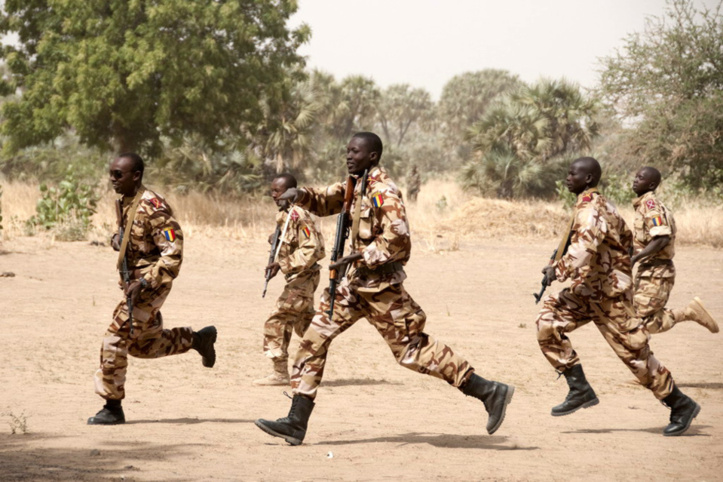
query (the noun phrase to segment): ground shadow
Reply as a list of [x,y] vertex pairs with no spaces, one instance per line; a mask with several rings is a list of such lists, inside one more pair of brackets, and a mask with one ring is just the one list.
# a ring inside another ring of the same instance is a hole
[[723,383],[717,382],[711,382],[689,383],[680,383],[676,381],[676,385],[681,388],[696,388],[711,389],[718,390],[723,389]]
[[[560,433],[575,434],[580,434],[584,433],[591,434],[607,434],[615,432],[645,432],[658,435],[661,435],[664,427],[662,424],[661,426],[652,428],[639,428],[641,429],[627,428],[601,429],[581,429],[562,432]],[[697,436],[710,437],[709,434],[700,432],[702,429],[711,428],[707,425],[693,425],[682,435],[683,437],[690,436]]]
[[526,451],[539,450],[539,447],[522,447],[516,444],[510,444],[505,436],[473,435],[440,434],[418,433],[409,433],[398,435],[366,439],[344,440],[336,440],[320,442],[312,445],[324,446],[325,445],[347,445],[373,443],[383,442],[388,443],[394,443],[402,445],[417,444],[426,444],[442,448],[460,448],[477,449],[498,450],[502,451],[509,450],[521,450]]
[[145,442],[116,442],[110,441],[99,444],[94,448],[66,448],[28,447],[34,442],[64,437],[38,433],[23,435],[0,435],[0,480],[70,480],[79,481],[118,480],[134,481],[142,472],[144,463],[175,458],[189,453],[189,444],[156,444]]
[[142,424],[155,424],[159,423],[176,424],[196,424],[209,422],[212,423],[253,423],[255,420],[245,419],[215,418],[208,419],[190,418],[178,418],[176,419],[166,419],[144,420],[137,420],[127,421],[125,425]]
[[320,386],[325,387],[359,386],[378,385],[403,385],[399,382],[392,382],[387,380],[381,379],[372,379],[352,378],[350,379],[342,379],[336,380],[322,381]]

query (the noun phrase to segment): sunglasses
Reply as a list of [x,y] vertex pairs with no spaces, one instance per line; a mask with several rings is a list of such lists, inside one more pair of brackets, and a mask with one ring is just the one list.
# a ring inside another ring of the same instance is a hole
[[111,170],[109,174],[113,179],[117,180],[121,179],[126,172],[120,171],[122,170]]

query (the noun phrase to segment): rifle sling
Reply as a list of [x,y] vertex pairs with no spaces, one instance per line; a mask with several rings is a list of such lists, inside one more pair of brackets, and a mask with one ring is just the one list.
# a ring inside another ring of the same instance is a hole
[[362,176],[359,196],[358,197],[355,202],[355,207],[352,219],[351,242],[352,245],[355,249],[357,245],[357,239],[359,230],[360,220],[361,206],[363,198],[366,185],[366,179],[368,174],[368,170],[365,170]]
[[120,271],[130,239],[130,234],[138,206],[146,190],[144,186],[140,186],[139,190],[138,190],[129,209],[119,253],[117,264],[117,267]]

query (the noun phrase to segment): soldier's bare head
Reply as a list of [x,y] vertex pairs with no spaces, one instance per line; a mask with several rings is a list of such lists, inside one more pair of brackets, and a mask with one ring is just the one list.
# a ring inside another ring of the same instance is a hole
[[288,189],[297,187],[297,181],[295,177],[288,173],[283,173],[274,177],[271,184],[270,191],[270,195],[279,208],[287,208],[288,202],[280,199],[281,195],[285,193]]
[[601,167],[597,160],[591,157],[581,157],[571,163],[566,180],[567,189],[575,194],[579,194],[590,188],[597,186],[600,180],[602,172]]
[[638,170],[635,176],[632,187],[634,192],[639,196],[651,191],[654,191],[659,185],[661,181],[661,173],[654,167],[647,166]]
[[350,174],[361,174],[366,170],[370,169],[378,164],[381,158],[383,150],[383,145],[381,139],[376,134],[369,132],[360,132],[353,135],[347,146],[347,154],[346,158],[348,170]]
[[144,163],[142,158],[136,153],[123,153],[111,161],[109,170],[110,178],[113,187],[116,192],[125,196],[133,196],[141,185],[144,171]]

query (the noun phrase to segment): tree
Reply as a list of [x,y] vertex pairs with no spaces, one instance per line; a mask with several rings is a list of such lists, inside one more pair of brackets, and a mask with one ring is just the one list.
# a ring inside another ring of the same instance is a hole
[[0,21],[0,34],[18,34],[19,46],[4,46],[1,52],[12,74],[3,88],[21,93],[20,98],[4,103],[2,132],[8,137],[4,147],[10,151],[52,140],[68,128],[72,128],[84,144],[120,151],[131,150],[158,155],[165,137],[178,146],[188,134],[196,135],[212,150],[226,138],[238,136],[263,119],[263,110],[258,100],[272,94],[287,70],[304,62],[295,50],[311,35],[305,24],[292,31],[285,24],[297,7],[295,0],[203,0],[192,2],[181,0],[119,0],[76,2],[68,0],[6,0]]
[[464,160],[468,159],[471,152],[470,146],[465,139],[467,129],[483,116],[494,99],[503,94],[511,92],[519,88],[522,84],[518,77],[504,70],[486,69],[478,72],[470,72],[455,76],[444,86],[438,105],[438,114],[441,125],[445,147],[456,152]]
[[669,172],[678,172],[689,185],[695,188],[723,183],[723,61],[723,19],[720,2],[715,9],[696,9],[690,0],[671,0],[663,18],[653,17],[648,19],[644,32],[630,35],[622,48],[613,55],[602,60],[603,70],[601,78],[600,92],[607,105],[614,109],[628,127],[623,140],[627,154],[638,165],[651,164]]
[[581,94],[579,87],[566,81],[543,80],[534,85],[522,87],[490,106],[482,118],[468,130],[467,137],[474,149],[476,158],[468,162],[461,175],[464,187],[479,189],[482,193],[493,192],[499,197],[541,196],[552,193],[560,161],[569,155],[590,149],[593,138],[599,134],[596,119],[597,103]]
[[413,89],[409,84],[396,84],[390,86],[382,92],[377,107],[378,119],[383,131],[386,143],[399,148],[402,144],[410,128],[416,123],[422,123],[431,117],[433,105],[430,94],[422,88]]

